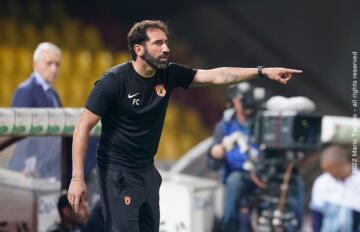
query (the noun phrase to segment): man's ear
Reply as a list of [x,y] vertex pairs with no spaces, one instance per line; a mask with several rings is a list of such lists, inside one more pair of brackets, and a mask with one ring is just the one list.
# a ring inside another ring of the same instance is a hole
[[137,56],[143,56],[144,54],[144,46],[139,44],[135,44],[134,46],[134,50]]

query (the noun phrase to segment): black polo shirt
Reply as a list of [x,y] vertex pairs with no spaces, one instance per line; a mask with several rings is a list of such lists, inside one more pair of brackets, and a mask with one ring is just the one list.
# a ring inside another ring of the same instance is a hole
[[101,79],[97,81],[89,96],[86,104],[86,108],[95,114],[101,117],[102,130],[98,147],[97,160],[99,165],[113,164],[118,165],[137,168],[142,168],[148,166],[153,163],[153,158],[157,151],[167,107],[171,93],[177,87],[182,87],[187,89],[193,80],[196,70],[174,63],[170,63],[165,70],[157,70],[154,76],[150,78],[145,78],[141,76],[135,71],[131,62],[128,62],[114,67],[104,73]]

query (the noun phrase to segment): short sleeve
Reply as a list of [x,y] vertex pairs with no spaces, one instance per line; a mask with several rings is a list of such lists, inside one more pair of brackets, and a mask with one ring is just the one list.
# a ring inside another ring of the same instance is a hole
[[86,105],[85,107],[92,112],[97,115],[101,117],[108,111],[115,100],[117,95],[117,86],[116,77],[110,72],[106,72],[100,80],[96,81],[94,86],[87,100]]
[[196,69],[193,69],[186,66],[175,63],[170,63],[169,66],[169,71],[170,77],[174,83],[174,88],[179,87],[181,87],[185,89],[188,89],[194,78],[197,71]]
[[310,209],[322,212],[326,200],[325,199],[327,195],[326,189],[327,190],[326,186],[324,186],[324,174],[320,176],[315,180],[315,181],[312,188],[312,192],[311,196],[310,205],[309,204]]
[[215,130],[213,136],[213,142],[209,149],[207,153],[207,162],[208,166],[212,169],[219,169],[223,163],[222,160],[218,160],[214,159],[211,155],[211,150],[213,146],[222,142],[223,135],[222,122],[218,122],[215,128]]
[[218,123],[217,124],[214,131],[213,137],[214,141],[214,145],[217,144],[221,143],[224,136],[223,127],[223,123],[222,121]]

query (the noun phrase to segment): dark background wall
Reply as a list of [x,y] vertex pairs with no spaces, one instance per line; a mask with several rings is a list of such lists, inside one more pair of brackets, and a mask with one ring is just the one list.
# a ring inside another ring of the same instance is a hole
[[359,1],[312,1],[308,0],[300,1],[247,1],[229,1],[225,3],[197,4],[187,11],[179,14],[174,22],[178,36],[188,37],[195,51],[203,55],[210,67],[222,65],[233,66],[254,66],[261,64],[272,66],[285,66],[304,69],[304,74],[292,81],[286,87],[269,81],[263,81],[261,84],[279,93],[289,96],[300,95],[308,96],[315,101],[322,112],[330,114],[336,114],[351,115],[352,61],[352,51],[359,51],[360,45],[360,16],[358,10],[360,6]]
[[[280,0],[264,1],[259,0],[219,1],[100,1],[93,0],[86,2],[86,6],[81,2],[73,3],[69,1],[70,10],[74,16],[81,14],[86,16],[93,21],[118,23],[125,33],[135,21],[150,18],[159,18],[169,22],[173,37],[186,41],[194,55],[202,57],[206,67],[229,66],[248,66],[253,67],[260,64],[270,66],[285,66],[303,69],[305,73],[285,86],[269,81],[254,81],[258,85],[264,86],[274,93],[287,96],[304,95],[314,100],[322,113],[330,114],[351,115],[352,59],[352,51],[359,51],[360,45],[360,17],[359,13],[360,5],[359,1],[313,1],[309,0],[297,1],[284,1]],[[113,33],[107,36],[113,43],[116,37],[120,46],[126,44],[124,38]],[[217,96],[222,99],[221,88]],[[220,111],[215,107],[216,115]]]
[[[22,5],[21,9],[11,9],[13,0],[0,0],[0,13],[14,17],[21,21],[31,20],[42,24],[52,20],[57,16],[50,13],[64,11],[74,19],[78,18],[99,27],[108,48],[112,50],[126,50],[126,33],[134,22],[144,19],[162,19],[169,23],[171,34],[171,47],[176,48],[180,41],[187,49],[187,53],[179,59],[178,49],[173,49],[172,59],[196,67],[238,66],[255,67],[259,64],[269,66],[283,66],[304,69],[304,74],[292,80],[288,85],[284,86],[268,80],[254,81],[257,85],[264,86],[275,94],[288,96],[303,95],[313,99],[322,113],[331,114],[351,115],[352,59],[351,51],[359,51],[360,45],[360,1],[314,1],[310,0],[294,1],[275,0],[267,1],[256,0],[198,1],[171,1],[89,0],[65,0],[58,4],[50,0],[18,0]],[[214,113],[213,119],[209,120],[210,124],[220,117],[223,106],[223,88],[211,88],[207,90],[195,89],[186,94],[180,93],[178,98],[188,104],[197,106],[208,115],[209,111]],[[36,18],[31,19],[36,5],[49,10],[38,14]],[[59,6],[65,8],[57,11],[50,11]],[[204,101],[203,93],[209,93]]]

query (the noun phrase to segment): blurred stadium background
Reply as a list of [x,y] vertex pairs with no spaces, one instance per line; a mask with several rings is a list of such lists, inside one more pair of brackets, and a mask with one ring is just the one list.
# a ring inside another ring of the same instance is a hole
[[[350,116],[352,112],[351,99],[352,75],[352,51],[360,51],[360,1],[282,1],[278,0],[266,1],[257,0],[189,1],[172,1],[90,0],[86,1],[56,0],[0,0],[0,107],[10,107],[12,95],[17,85],[28,77],[32,69],[32,54],[38,42],[47,41],[57,44],[62,50],[61,72],[54,88],[59,92],[64,107],[82,107],[93,84],[105,70],[114,65],[129,60],[127,49],[126,34],[134,22],[144,19],[161,19],[169,23],[170,34],[171,60],[193,67],[209,68],[220,66],[235,66],[254,67],[258,65],[275,66],[283,66],[303,69],[304,73],[301,78],[295,78],[285,86],[266,80],[254,80],[255,85],[265,87],[277,95],[292,96],[302,95],[310,98],[316,103],[319,113]],[[224,106],[223,87],[209,87],[175,92],[168,110],[164,129],[157,159],[172,162],[178,159],[188,150],[196,144],[211,135],[214,125],[221,117]],[[319,173],[318,156],[313,156],[303,163],[303,173],[308,179],[306,189],[310,190],[311,180]]]
[[[285,66],[304,69],[303,78],[297,78],[285,87],[270,81],[256,81],[258,85],[264,86],[274,93],[288,96],[301,95],[306,96],[315,101],[319,110],[328,114],[348,115],[351,109],[350,93],[351,83],[351,51],[358,50],[360,45],[359,16],[356,10],[360,3],[353,1],[348,3],[319,1],[315,2],[308,0],[295,3],[283,1],[188,1],[119,1],[21,0],[0,0],[0,7],[0,106],[5,107],[10,106],[12,95],[17,85],[30,74],[32,67],[32,53],[37,44],[42,41],[49,41],[59,45],[62,50],[61,72],[55,87],[59,93],[64,107],[82,107],[93,84],[107,68],[129,60],[126,39],[126,33],[134,22],[148,18],[158,18],[169,22],[171,34],[171,60],[191,66],[208,68],[219,66],[255,66],[262,64],[269,66]],[[161,143],[158,159],[176,159],[193,145],[209,135],[215,122],[220,118],[224,100],[221,88],[209,88],[205,89],[194,89],[186,93],[178,90],[168,110],[163,138],[167,138],[167,143]]]

